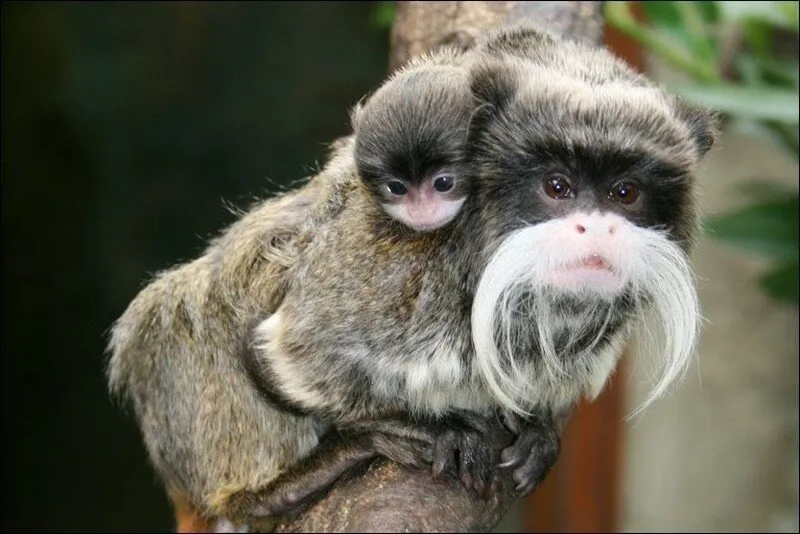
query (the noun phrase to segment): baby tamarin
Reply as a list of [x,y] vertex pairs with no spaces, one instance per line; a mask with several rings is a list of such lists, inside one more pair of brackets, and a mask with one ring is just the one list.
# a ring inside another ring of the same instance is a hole
[[[300,505],[345,470],[377,452],[407,464],[454,462],[450,449],[459,449],[457,470],[468,480],[485,476],[485,464],[494,462],[481,439],[481,425],[498,413],[519,436],[502,457],[525,492],[539,479],[553,441],[546,414],[561,415],[582,395],[597,396],[614,366],[619,349],[646,308],[656,313],[652,326],[664,329],[666,371],[655,396],[686,366],[696,337],[698,310],[687,257],[696,222],[691,170],[714,141],[711,117],[669,96],[604,51],[548,38],[533,30],[510,30],[495,35],[477,49],[468,68],[471,92],[481,104],[470,123],[465,176],[471,188],[456,218],[438,232],[396,233],[357,174],[350,139],[309,187],[258,208],[233,226],[198,260],[163,273],[139,294],[114,327],[111,341],[110,384],[132,401],[152,460],[174,498],[188,499],[203,515],[249,524]],[[330,442],[330,435],[341,435],[351,441]],[[332,424],[338,433],[322,434]]]
[[355,139],[355,158],[359,175],[385,214],[416,231],[434,230],[448,224],[458,213],[469,191],[469,185],[463,169],[464,152],[469,116],[475,108],[474,98],[470,92],[462,53],[452,49],[444,49],[415,59],[394,74],[362,105],[357,105],[352,114]]

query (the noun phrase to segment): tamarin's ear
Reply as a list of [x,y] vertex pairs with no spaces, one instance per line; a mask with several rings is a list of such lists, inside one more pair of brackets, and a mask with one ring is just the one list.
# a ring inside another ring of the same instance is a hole
[[557,45],[555,38],[550,34],[529,23],[522,23],[508,26],[502,26],[492,31],[487,32],[478,45],[482,52],[493,54],[509,54],[528,59],[538,60],[548,48]]
[[353,107],[350,112],[349,119],[350,117],[350,124],[353,131],[357,129],[358,124],[360,115],[362,111],[362,107],[361,103],[356,103]]
[[469,83],[472,94],[476,101],[476,108],[469,120],[467,139],[468,145],[473,146],[477,142],[486,126],[495,117],[497,112],[503,109],[514,96],[519,86],[518,71],[501,62],[493,61],[484,61],[474,65],[470,72]]
[[349,115],[351,127],[354,132],[356,131],[363,111],[364,106],[364,102],[368,99],[370,95],[368,94],[361,97],[357,103],[352,108]]
[[504,63],[492,61],[476,63],[471,70],[469,80],[471,93],[483,104],[488,104],[497,109],[503,108],[516,92],[519,84],[517,70]]
[[698,156],[703,157],[712,147],[716,141],[719,135],[721,123],[721,117],[716,113],[693,104],[683,99],[676,97],[676,109],[678,117],[689,127],[694,143],[698,151]]

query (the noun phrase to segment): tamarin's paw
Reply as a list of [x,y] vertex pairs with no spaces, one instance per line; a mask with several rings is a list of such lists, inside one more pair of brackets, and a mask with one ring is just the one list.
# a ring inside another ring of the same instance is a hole
[[432,468],[434,476],[439,476],[443,471],[448,471],[456,475],[467,488],[475,491],[484,498],[487,494],[494,471],[494,450],[490,440],[486,420],[476,415],[459,414],[448,417],[446,421],[437,423],[437,433],[434,445]]
[[507,425],[517,436],[515,442],[501,452],[501,468],[513,469],[512,478],[517,485],[516,489],[522,491],[523,496],[529,494],[545,477],[558,458],[560,447],[560,437],[556,426],[546,417],[537,417],[523,418],[516,415],[506,414]]

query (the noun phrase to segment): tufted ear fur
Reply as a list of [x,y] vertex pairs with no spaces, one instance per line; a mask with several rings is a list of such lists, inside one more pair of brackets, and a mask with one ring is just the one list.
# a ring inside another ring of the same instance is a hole
[[358,128],[359,123],[361,115],[362,115],[365,102],[370,98],[371,94],[366,94],[360,98],[358,102],[354,105],[349,114],[350,124],[354,133]]
[[676,109],[677,116],[686,123],[691,132],[693,141],[698,152],[698,157],[703,157],[713,146],[719,134],[721,119],[718,114],[695,105],[679,97],[675,97]]
[[357,131],[360,116],[362,112],[363,107],[360,102],[355,104],[351,110],[349,115],[351,127],[353,131]]
[[475,142],[476,138],[486,125],[498,111],[503,109],[514,96],[518,90],[519,84],[518,71],[507,64],[498,61],[490,60],[476,63],[471,67],[469,79],[470,90],[478,105],[470,118],[468,129],[467,143],[471,145]]
[[497,109],[501,109],[509,102],[516,92],[519,86],[518,71],[507,64],[492,60],[477,63],[472,67],[469,78],[471,92],[481,104],[488,104]]
[[513,25],[502,26],[485,34],[476,47],[480,53],[499,56],[505,54],[539,62],[548,49],[558,45],[558,41],[554,35],[527,22]]

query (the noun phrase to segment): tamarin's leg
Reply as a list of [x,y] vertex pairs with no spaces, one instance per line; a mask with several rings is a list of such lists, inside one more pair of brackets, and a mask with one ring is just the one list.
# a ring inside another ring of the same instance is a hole
[[330,430],[322,439],[316,449],[307,457],[293,466],[256,495],[241,495],[241,504],[250,507],[249,513],[259,516],[278,515],[296,515],[318,499],[340,478],[350,476],[376,457],[383,456],[406,466],[422,469],[432,465],[435,477],[446,470],[458,477],[466,486],[483,494],[488,487],[497,462],[491,444],[485,439],[488,434],[487,420],[481,415],[459,412],[435,421],[419,423],[401,419],[390,419],[349,424],[344,428]]
[[320,443],[309,456],[291,467],[265,488],[257,492],[232,496],[228,505],[241,514],[256,517],[281,516],[293,516],[299,514],[316,501],[338,480],[355,473],[359,467],[366,466],[370,461],[378,456],[370,436],[339,432],[332,430]]

